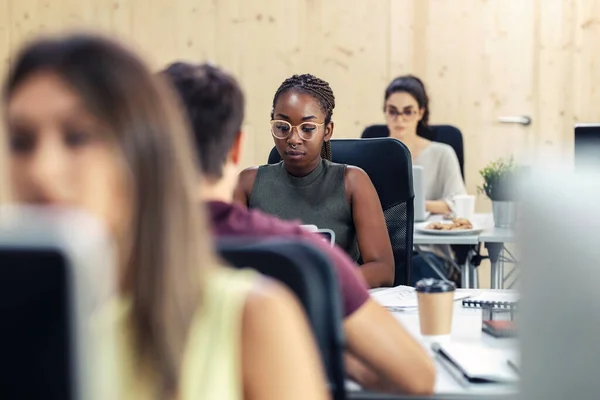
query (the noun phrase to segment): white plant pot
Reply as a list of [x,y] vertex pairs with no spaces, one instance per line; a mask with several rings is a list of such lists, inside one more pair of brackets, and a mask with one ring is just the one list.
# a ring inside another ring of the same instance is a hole
[[493,214],[494,222],[496,227],[501,228],[513,228],[515,224],[517,215],[517,205],[515,202],[507,201],[492,201]]

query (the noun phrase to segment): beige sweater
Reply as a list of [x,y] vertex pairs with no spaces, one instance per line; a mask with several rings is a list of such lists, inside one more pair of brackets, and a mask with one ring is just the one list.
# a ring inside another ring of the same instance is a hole
[[413,160],[413,164],[423,168],[424,188],[425,200],[445,200],[452,209],[452,199],[454,195],[466,194],[466,189],[461,175],[460,166],[455,152],[450,146],[442,143],[432,142],[429,146],[425,148],[417,158]]
[[[434,201],[439,200],[445,201],[452,210],[453,206],[453,195],[466,194],[466,189],[463,181],[457,156],[452,147],[448,145],[436,142],[431,142],[431,144],[422,151],[417,158],[413,159],[413,164],[423,168],[423,177],[424,193],[425,199]],[[426,245],[420,246],[421,250],[430,251],[438,255],[447,257],[451,255],[450,246],[446,245]]]

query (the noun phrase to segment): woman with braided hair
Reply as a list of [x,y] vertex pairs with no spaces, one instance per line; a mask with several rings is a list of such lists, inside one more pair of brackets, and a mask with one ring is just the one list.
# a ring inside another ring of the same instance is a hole
[[331,229],[335,232],[336,242],[355,262],[362,260],[361,271],[369,287],[392,285],[394,280],[394,258],[379,199],[370,179],[362,169],[331,162],[330,140],[333,134],[334,124],[332,120],[335,98],[329,83],[309,74],[291,76],[283,82],[275,94],[271,114],[271,133],[282,160],[279,164],[248,168],[241,173],[235,195],[235,200],[251,208],[255,208],[287,220],[299,220],[303,223]]

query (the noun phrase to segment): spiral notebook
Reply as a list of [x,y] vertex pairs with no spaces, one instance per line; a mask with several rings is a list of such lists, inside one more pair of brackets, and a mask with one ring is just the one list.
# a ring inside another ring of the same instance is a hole
[[462,302],[463,307],[472,308],[481,308],[486,306],[490,306],[494,308],[505,308],[507,309],[513,307],[518,303],[519,297],[517,292],[504,291],[500,293],[488,292],[482,293],[476,296],[465,299]]

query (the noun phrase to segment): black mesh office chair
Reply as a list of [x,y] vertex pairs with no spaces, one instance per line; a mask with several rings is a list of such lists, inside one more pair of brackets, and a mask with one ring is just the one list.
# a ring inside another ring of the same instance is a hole
[[[429,135],[426,138],[430,140],[446,144],[452,147],[457,155],[463,179],[465,178],[464,171],[464,150],[463,137],[461,131],[456,127],[449,125],[430,125]],[[387,125],[378,124],[370,126],[365,129],[362,134],[361,138],[368,138],[389,137],[389,130]],[[453,245],[452,248],[455,254],[456,262],[460,264],[464,263],[472,247],[463,245]]]
[[[331,141],[332,157],[333,162],[357,166],[363,169],[369,176],[378,194],[384,214],[393,250],[395,263],[395,285],[410,285],[410,275],[412,268],[412,256],[414,217],[414,195],[412,179],[412,165],[409,152],[405,145],[395,139],[385,138],[367,140],[359,139],[340,139]],[[280,157],[274,147],[269,156],[269,164],[280,162]]]
[[[447,144],[453,148],[457,156],[460,165],[462,177],[464,181],[464,152],[463,137],[461,131],[456,127],[449,125],[430,125],[430,135],[426,138],[441,143]],[[363,132],[361,138],[370,138],[389,137],[389,131],[386,125],[373,125],[366,128]]]
[[336,400],[344,400],[346,396],[344,383],[345,375],[342,356],[343,344],[342,315],[340,293],[336,276],[330,261],[314,247],[297,239],[265,239],[259,240],[247,238],[223,238],[218,241],[217,246],[219,252],[226,261],[239,268],[250,267],[285,284],[294,292],[301,303],[309,319],[322,359],[329,380],[332,397]]

